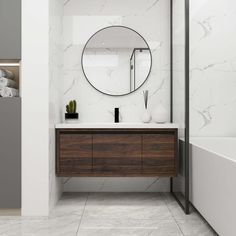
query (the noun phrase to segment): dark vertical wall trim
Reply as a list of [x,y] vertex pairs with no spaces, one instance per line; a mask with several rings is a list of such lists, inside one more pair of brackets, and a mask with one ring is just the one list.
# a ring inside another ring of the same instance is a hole
[[[172,124],[173,120],[173,0],[170,0],[170,121]],[[173,192],[173,179],[171,176],[170,181],[170,192]]]
[[132,62],[130,58],[130,93],[132,90],[132,80],[131,82],[132,78]]
[[[185,131],[184,153],[185,167],[184,165],[185,177],[185,191],[184,202],[181,201],[175,193],[173,189],[174,182],[172,177],[171,179],[170,186],[170,188],[172,193],[176,200],[179,204],[186,214],[189,214],[189,81],[190,59],[189,50],[190,46],[189,39],[190,39],[189,32],[190,25],[189,27],[190,12],[189,7],[190,9],[190,3],[189,5],[190,0],[182,0],[185,4],[185,33],[184,31],[185,37],[185,73],[184,71],[185,77]],[[174,51],[173,44],[173,16],[174,12],[173,3],[174,5],[173,0],[170,0],[170,7],[171,17],[170,15],[171,23],[170,25],[171,29],[171,36],[170,34],[171,42],[171,46],[170,44],[171,50],[170,54],[171,58],[171,80],[171,116],[172,122],[173,120],[173,85],[173,49]]]
[[173,0],[170,0],[170,121],[172,124],[173,120]]
[[190,13],[190,9],[189,0],[185,0],[185,210],[186,214],[189,214],[189,78],[190,62],[190,58],[189,54],[190,46],[189,39],[190,41],[189,32],[189,24],[190,16],[189,18]]
[[134,69],[133,67],[134,73],[134,91],[136,88],[136,53],[135,55],[136,51],[135,49],[134,51]]

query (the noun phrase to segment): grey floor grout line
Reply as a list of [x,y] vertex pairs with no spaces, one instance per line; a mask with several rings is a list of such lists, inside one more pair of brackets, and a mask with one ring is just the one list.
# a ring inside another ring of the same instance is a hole
[[182,235],[185,236],[185,235],[181,229],[179,225],[172,212],[168,205],[166,200],[164,196],[164,193],[162,193],[162,197],[164,201],[166,206],[170,213],[175,222],[175,223],[179,229]]
[[87,196],[83,210],[80,220],[78,226],[76,233],[76,235],[74,236],[78,236],[78,234],[80,227],[82,221],[86,206],[89,196],[90,193],[88,193]]

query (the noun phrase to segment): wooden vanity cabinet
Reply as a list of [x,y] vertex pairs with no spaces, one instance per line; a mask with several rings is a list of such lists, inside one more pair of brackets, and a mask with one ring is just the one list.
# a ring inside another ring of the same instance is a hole
[[67,177],[76,176],[141,176],[176,176],[177,170],[177,129],[56,129],[57,146],[56,163],[56,172],[57,176]]
[[59,157],[57,160],[57,172],[59,173],[72,174],[70,175],[79,174],[83,174],[90,173],[92,170],[92,135],[90,134],[85,134],[65,132],[66,133],[61,133],[58,138],[58,143],[59,151],[58,149]]
[[134,134],[93,134],[93,171],[101,175],[107,175],[105,174],[114,175],[131,175],[133,174],[138,175],[141,171],[141,136]]
[[176,149],[175,151],[176,143],[176,136],[170,133],[163,133],[161,134],[145,134],[142,136],[143,140],[143,147],[142,151],[143,157],[142,170],[143,174],[151,174],[156,175],[154,174],[159,173],[159,175],[166,176],[164,175],[169,176],[173,175],[174,172],[175,174],[176,162],[175,163],[176,155],[175,156]]

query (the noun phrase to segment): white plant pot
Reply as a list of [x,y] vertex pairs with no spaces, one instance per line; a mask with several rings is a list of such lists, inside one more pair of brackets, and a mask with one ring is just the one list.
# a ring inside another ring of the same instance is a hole
[[163,106],[161,102],[153,111],[152,114],[152,118],[154,122],[159,123],[164,123],[168,121],[168,113],[164,106]]
[[151,116],[150,112],[146,109],[145,109],[142,116],[142,122],[145,123],[149,123],[151,120]]

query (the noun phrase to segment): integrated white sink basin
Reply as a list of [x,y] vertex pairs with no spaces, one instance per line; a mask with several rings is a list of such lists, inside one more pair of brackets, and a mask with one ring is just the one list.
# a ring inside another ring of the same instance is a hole
[[74,124],[64,123],[58,124],[54,127],[57,129],[64,129],[89,128],[177,128],[179,127],[178,124],[170,123],[156,124],[158,123],[124,123],[110,123],[106,122],[108,123],[72,123]]

